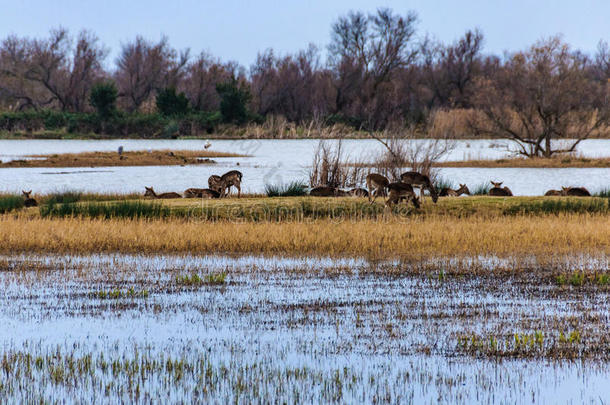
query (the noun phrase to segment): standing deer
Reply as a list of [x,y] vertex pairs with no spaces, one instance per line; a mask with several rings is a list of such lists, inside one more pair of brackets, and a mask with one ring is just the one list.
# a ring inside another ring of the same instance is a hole
[[401,182],[393,182],[395,183],[390,183],[387,187],[389,191],[388,199],[385,204],[385,205],[389,207],[393,204],[398,204],[402,200],[406,200],[408,205],[409,199],[417,209],[420,207],[419,200],[415,194],[411,185]]
[[22,189],[22,193],[25,199],[24,202],[24,206],[27,207],[34,207],[38,206],[38,205],[37,201],[33,198],[29,197],[32,192],[32,190],[28,191],[23,191]]
[[181,198],[183,197],[179,194],[174,192],[169,192],[158,194],[154,191],[153,187],[146,187],[145,185],[145,191],[146,189],[144,196],[147,197],[152,197],[158,199],[168,199]]
[[490,181],[493,186],[489,191],[489,196],[502,196],[504,197],[513,196],[512,192],[511,191],[508,187],[501,187],[503,183],[504,182],[496,182]]
[[227,196],[230,192],[231,186],[235,186],[238,191],[238,198],[240,198],[241,190],[240,186],[242,179],[242,172],[235,170],[231,170],[221,176],[220,184],[221,188],[220,195],[222,197]]
[[591,196],[590,192],[587,189],[583,187],[562,187],[562,195],[567,196]]
[[184,191],[184,198],[209,198],[207,199],[215,198],[219,198],[221,194],[217,191],[212,189],[206,188],[208,189],[194,188],[190,188]]
[[465,184],[460,184],[460,187],[456,190],[454,190],[450,188],[442,188],[439,194],[440,197],[449,196],[459,196],[463,194],[471,195],[469,194],[471,194],[468,188]]
[[424,189],[428,189],[432,198],[432,202],[436,203],[438,199],[438,195],[436,190],[434,186],[431,182],[428,176],[427,176],[415,171],[406,172],[401,175],[401,182],[411,185],[413,187],[419,187],[420,191],[421,198],[423,202]]
[[368,198],[370,203],[374,202],[377,197],[381,193],[382,197],[386,195],[385,189],[386,189],[390,182],[386,177],[380,174],[376,173],[369,173],[366,178],[366,182],[368,190]]

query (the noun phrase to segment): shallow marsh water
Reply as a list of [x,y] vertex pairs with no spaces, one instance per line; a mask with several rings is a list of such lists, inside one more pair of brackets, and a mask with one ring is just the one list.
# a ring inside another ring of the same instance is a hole
[[[276,402],[505,403],[605,403],[610,394],[607,378],[609,373],[610,291],[605,285],[557,286],[551,278],[533,274],[510,275],[511,261],[486,257],[440,261],[423,273],[408,263],[371,263],[358,259],[309,259],[293,258],[99,255],[79,257],[59,256],[0,256],[0,341],[3,353],[0,392],[0,402],[38,401],[101,402],[186,402],[225,403]],[[608,257],[575,259],[564,268],[608,273]],[[460,266],[480,263],[483,270],[475,276],[460,272]],[[180,284],[177,277],[199,274],[203,284]],[[541,342],[516,344],[514,336],[534,336],[538,331]],[[206,274],[227,274],[223,283],[206,283]],[[490,336],[497,340],[497,348],[487,344]],[[560,339],[578,333],[578,339]]]
[[[244,191],[262,193],[266,184],[288,183],[292,181],[307,181],[309,169],[319,140],[211,140],[212,150],[250,155],[242,158],[216,158],[216,165],[85,168],[16,168],[0,169],[0,192],[19,192],[23,189],[34,189],[36,194],[68,190],[76,190],[88,192],[126,193],[143,191],[143,187],[152,185],[159,191],[182,191],[190,187],[206,187],[208,176],[237,168],[244,173]],[[593,192],[609,187],[610,169],[589,168],[534,169],[522,168],[442,168],[440,175],[455,182],[468,184],[471,188],[491,180],[504,181],[516,195],[540,195],[552,188],[557,189],[563,186],[584,186]],[[172,149],[202,150],[207,141],[197,140],[0,140],[0,161],[18,159],[30,154],[74,153],[89,151],[115,151],[121,145],[127,150]],[[508,156],[506,141],[490,140],[461,140],[456,142],[456,148],[444,159],[451,160],[482,159],[496,159]],[[353,160],[367,160],[383,148],[376,140],[345,140],[343,144],[346,155]],[[610,140],[598,139],[585,141],[579,145],[578,154],[591,157],[610,157]]]

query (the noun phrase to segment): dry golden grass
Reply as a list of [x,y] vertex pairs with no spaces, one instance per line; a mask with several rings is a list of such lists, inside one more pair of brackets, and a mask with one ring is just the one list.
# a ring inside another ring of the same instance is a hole
[[580,215],[526,216],[488,218],[461,218],[433,217],[402,219],[396,217],[390,222],[365,220],[340,222],[327,219],[308,222],[258,223],[204,222],[176,220],[129,220],[45,219],[6,215],[0,217],[0,253],[29,252],[86,253],[103,252],[146,253],[239,254],[347,256],[365,257],[374,259],[391,258],[419,259],[427,257],[494,255],[502,257],[533,256],[543,259],[558,255],[583,254],[610,255],[610,216]]
[[492,168],[581,168],[585,167],[590,168],[610,168],[610,158],[591,158],[567,156],[558,156],[551,158],[512,158],[492,160],[479,160],[457,161],[439,162],[435,164],[435,167],[469,167]]
[[208,151],[204,150],[200,151],[178,150],[175,151],[163,150],[149,151],[128,151],[119,156],[117,152],[90,152],[74,154],[32,155],[27,157],[41,158],[45,159],[21,160],[15,160],[4,163],[0,163],[0,168],[19,167],[98,167],[121,166],[145,166],[206,164],[213,163],[209,158],[222,157],[238,157],[243,155],[231,153]]

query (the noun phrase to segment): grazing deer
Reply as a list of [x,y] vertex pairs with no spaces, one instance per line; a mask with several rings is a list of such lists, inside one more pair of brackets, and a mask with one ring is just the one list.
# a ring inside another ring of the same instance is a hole
[[208,180],[208,184],[209,188],[217,191],[220,193],[222,189],[221,182],[221,176],[215,175],[211,175]]
[[355,197],[367,197],[369,196],[369,192],[366,189],[362,188],[352,188],[348,193],[350,196]]
[[221,189],[220,192],[220,196],[223,197],[229,195],[231,190],[231,186],[235,186],[238,191],[238,198],[240,198],[241,190],[242,172],[235,170],[231,170],[221,176],[220,185]]
[[567,196],[580,196],[584,197],[587,196],[591,196],[590,192],[585,188],[583,187],[562,187],[562,195]]
[[385,205],[389,207],[393,204],[398,204],[402,200],[406,200],[408,205],[409,199],[417,209],[420,207],[419,199],[416,196],[412,186],[406,183],[400,182],[394,182],[387,185],[389,192],[388,199],[385,204]]
[[385,190],[390,182],[386,177],[380,174],[376,173],[369,173],[366,178],[366,182],[368,190],[368,197],[370,203],[374,202],[381,192],[382,197],[386,195]]
[[333,197],[337,195],[337,189],[333,187],[325,186],[320,186],[311,189],[309,194],[310,196],[323,197]]
[[564,196],[563,191],[557,190],[549,190],[543,195],[548,196]]
[[469,194],[471,194],[468,188],[465,184],[460,184],[460,187],[456,190],[454,190],[450,188],[442,188],[439,194],[440,197],[449,196],[459,196],[463,194],[471,195]]
[[25,198],[24,202],[24,206],[27,207],[34,207],[38,206],[38,205],[37,201],[33,198],[29,197],[32,192],[32,190],[28,191],[24,191],[22,190],[23,197]]
[[147,197],[152,197],[158,199],[168,199],[181,198],[183,197],[179,194],[174,192],[170,192],[158,194],[154,191],[153,187],[146,187],[145,185],[145,191],[146,189],[144,196]]
[[411,185],[413,187],[417,187],[420,189],[420,193],[422,201],[424,196],[424,189],[428,189],[432,198],[433,202],[436,203],[438,199],[438,195],[436,190],[429,177],[418,172],[412,171],[401,174],[401,182]]
[[184,191],[184,198],[206,198],[210,199],[215,198],[219,198],[221,194],[217,191],[209,188],[205,189],[197,188],[190,188]]
[[511,191],[508,187],[501,187],[503,183],[504,182],[496,182],[490,181],[493,186],[489,191],[489,196],[501,196],[505,197],[509,196],[513,196],[512,192]]

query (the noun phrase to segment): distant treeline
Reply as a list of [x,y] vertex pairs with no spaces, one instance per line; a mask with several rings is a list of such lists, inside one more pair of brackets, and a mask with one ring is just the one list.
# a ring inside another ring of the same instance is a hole
[[[147,136],[149,127],[166,128],[171,117],[179,126],[190,125],[209,131],[222,122],[238,124],[254,121],[261,122],[270,116],[282,116],[289,122],[300,124],[313,121],[330,124],[341,123],[364,130],[379,130],[395,124],[416,125],[426,122],[435,110],[470,109],[481,111],[489,121],[484,130],[511,133],[509,115],[516,113],[522,129],[576,111],[588,111],[587,120],[602,118],[594,129],[607,122],[610,52],[608,44],[603,38],[592,56],[572,49],[558,37],[540,40],[524,51],[500,56],[483,53],[484,36],[480,30],[470,30],[452,43],[443,43],[430,37],[417,36],[417,15],[413,12],[400,16],[387,8],[372,14],[350,12],[333,23],[325,60],[320,49],[313,45],[293,54],[279,55],[270,49],[261,52],[250,67],[220,60],[204,52],[193,56],[189,49],[175,50],[166,37],[154,43],[139,36],[123,45],[112,67],[107,71],[104,64],[109,52],[93,32],[83,31],[74,38],[63,28],[52,30],[47,38],[6,37],[0,44],[0,107],[3,111],[0,126],[9,131],[23,127],[49,128],[61,126],[75,131],[118,133],[135,131]],[[550,105],[552,117],[543,111],[536,116],[526,117],[541,104]],[[519,115],[524,111],[525,121]]]

